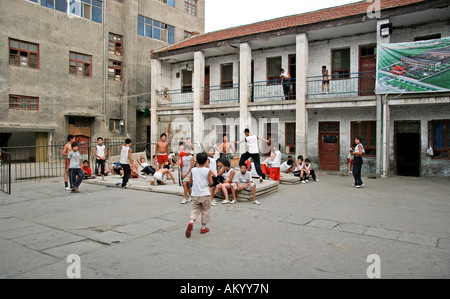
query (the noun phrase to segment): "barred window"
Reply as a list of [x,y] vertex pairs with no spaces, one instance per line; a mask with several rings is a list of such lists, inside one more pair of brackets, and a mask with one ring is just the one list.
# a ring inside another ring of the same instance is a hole
[[37,44],[22,41],[11,39],[9,39],[9,61],[10,65],[21,67],[37,69],[39,68],[39,45]]

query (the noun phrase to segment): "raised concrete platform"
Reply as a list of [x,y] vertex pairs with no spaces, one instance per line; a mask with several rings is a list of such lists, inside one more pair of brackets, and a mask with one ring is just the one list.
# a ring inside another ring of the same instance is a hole
[[[169,178],[166,185],[160,185],[154,186],[149,183],[154,180],[152,175],[146,176],[146,179],[140,178],[130,178],[128,190],[129,189],[150,192],[154,192],[175,195],[184,196],[184,192],[183,187],[178,185],[178,171],[176,170],[171,173],[177,183],[175,185]],[[279,182],[264,180],[261,184],[258,179],[254,179],[256,186],[256,199],[267,195],[276,192],[278,189]],[[99,176],[97,183],[92,179],[84,180],[82,184],[93,184],[120,188],[123,179],[118,175],[107,175],[104,182]],[[246,201],[252,199],[252,195],[251,191],[242,190],[238,195],[237,201]],[[215,198],[225,198],[221,191]],[[229,197],[232,197],[231,192]]]
[[286,184],[290,185],[299,184],[300,182],[300,177],[297,177],[295,176],[291,173],[285,174],[287,173],[281,173],[280,178],[280,184]]

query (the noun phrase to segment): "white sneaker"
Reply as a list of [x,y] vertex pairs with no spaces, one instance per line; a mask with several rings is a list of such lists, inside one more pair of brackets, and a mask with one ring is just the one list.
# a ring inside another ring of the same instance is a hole
[[225,200],[222,201],[222,204],[226,204],[230,203],[230,201],[225,199]]
[[302,184],[305,184],[307,182],[305,181],[301,181]]
[[309,183],[309,180],[305,180],[306,183]]
[[354,184],[352,184],[352,187],[356,187],[356,185]]
[[181,202],[181,204],[186,204],[187,202],[188,201],[184,198]]
[[187,202],[191,202],[192,201],[191,196],[188,196]]
[[259,201],[255,200],[254,199],[253,204],[260,205],[261,203]]
[[234,200],[233,200],[229,203],[234,204],[238,201]]
[[68,187],[65,187],[66,192],[67,191],[71,191],[71,189],[68,185]]
[[318,182],[321,180],[317,179],[314,181]]
[[146,176],[142,175],[140,176],[144,179],[146,179]]
[[211,202],[211,206],[216,206],[217,202],[214,200],[215,201]]

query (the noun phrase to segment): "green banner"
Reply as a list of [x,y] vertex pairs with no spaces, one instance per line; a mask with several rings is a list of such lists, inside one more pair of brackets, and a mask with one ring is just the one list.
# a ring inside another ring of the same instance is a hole
[[387,44],[378,45],[377,64],[378,62],[377,73],[376,94],[424,93],[435,92],[446,92],[450,91],[450,37],[445,38],[407,43]]

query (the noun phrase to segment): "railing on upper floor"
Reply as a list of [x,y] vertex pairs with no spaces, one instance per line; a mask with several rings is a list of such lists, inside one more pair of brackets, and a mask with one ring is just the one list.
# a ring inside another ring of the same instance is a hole
[[284,92],[284,87],[280,80],[275,80],[261,81],[250,83],[251,91],[251,101],[254,102],[282,101],[289,100],[295,100],[295,92],[296,88],[295,83],[295,79],[291,77],[289,84],[289,90],[286,96]]
[[203,105],[222,105],[235,104],[239,103],[239,84],[225,84],[223,85],[203,87],[204,97]]
[[329,77],[329,84],[324,84],[322,76],[315,76],[307,77],[307,94],[309,99],[350,96],[365,96],[374,95],[376,76],[375,70],[370,72],[348,73],[347,74],[331,75]]
[[173,105],[177,106],[188,105],[192,105],[194,101],[193,92],[192,88],[188,89],[184,89],[170,90],[167,88],[164,89],[158,93],[159,98],[158,99],[158,107],[169,107]]

